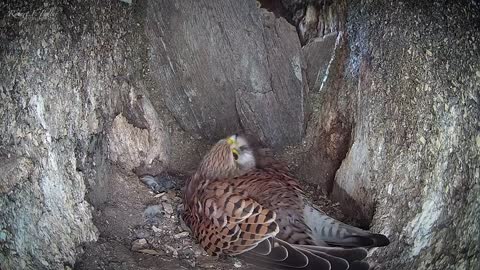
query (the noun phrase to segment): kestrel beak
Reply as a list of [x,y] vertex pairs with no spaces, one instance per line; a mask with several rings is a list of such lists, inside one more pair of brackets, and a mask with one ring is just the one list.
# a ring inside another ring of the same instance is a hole
[[227,138],[227,143],[232,146],[233,146],[232,151],[232,153],[236,154],[238,156],[239,154],[238,149],[234,146],[236,146],[237,140],[238,135],[236,134],[234,135],[233,135]]
[[236,135],[233,135],[227,138],[227,143],[230,145],[234,145],[237,141],[238,134],[234,134]]

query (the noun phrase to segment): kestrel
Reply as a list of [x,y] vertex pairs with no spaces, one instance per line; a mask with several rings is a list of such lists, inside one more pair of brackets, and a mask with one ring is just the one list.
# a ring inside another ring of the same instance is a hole
[[185,210],[183,218],[202,247],[211,255],[239,255],[254,263],[279,269],[369,269],[368,263],[362,261],[367,255],[366,248],[389,245],[389,241],[386,236],[369,232],[343,223],[328,216],[312,204],[305,198],[298,181],[289,172],[285,165],[276,161],[265,151],[253,145],[249,137],[237,135],[233,135],[216,143],[203,159],[198,168],[187,184],[184,195]]

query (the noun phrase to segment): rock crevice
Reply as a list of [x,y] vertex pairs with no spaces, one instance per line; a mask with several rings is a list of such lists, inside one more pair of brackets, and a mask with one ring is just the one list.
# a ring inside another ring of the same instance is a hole
[[[139,243],[162,229],[147,233],[137,228],[143,224],[142,211],[161,199],[164,212],[172,216],[182,207],[175,192],[151,198],[136,175],[151,174],[163,180],[165,171],[188,176],[211,143],[241,129],[250,131],[286,159],[299,177],[311,183],[341,205],[348,221],[387,235],[393,240],[389,247],[372,251],[371,260],[381,269],[472,269],[478,265],[480,196],[479,139],[478,130],[480,70],[478,7],[475,3],[415,2],[280,1],[281,7],[262,1],[262,6],[278,11],[276,15],[258,7],[255,1],[145,1],[129,4],[118,1],[53,1],[41,4],[24,1],[0,2],[0,174],[5,175],[0,180],[0,269],[71,269],[79,259],[78,268],[150,269],[169,259],[168,267],[190,265],[188,259],[203,257],[191,249],[170,247],[167,255],[148,250],[157,257],[130,251],[131,242]],[[176,219],[166,217],[164,225],[176,226]],[[169,235],[183,235],[176,227],[168,229]],[[179,241],[168,237],[169,246]]]

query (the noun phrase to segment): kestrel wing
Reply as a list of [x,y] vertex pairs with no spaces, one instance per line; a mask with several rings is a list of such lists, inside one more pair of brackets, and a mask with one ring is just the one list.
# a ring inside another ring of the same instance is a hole
[[269,253],[272,248],[268,242],[262,243],[266,239],[275,236],[279,230],[278,226],[275,222],[276,214],[272,211],[261,206],[259,203],[238,191],[235,191],[232,183],[217,181],[208,186],[201,201],[204,202],[202,206],[204,218],[200,223],[199,228],[200,232],[198,237],[201,244],[209,254],[216,255],[221,253],[225,254],[234,255],[239,254],[257,247],[261,243],[262,250]]

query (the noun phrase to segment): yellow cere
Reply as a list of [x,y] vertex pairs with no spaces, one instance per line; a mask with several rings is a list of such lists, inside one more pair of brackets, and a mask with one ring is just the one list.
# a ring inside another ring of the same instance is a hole
[[235,141],[233,137],[229,137],[227,140],[227,143],[230,145],[232,145]]
[[237,150],[238,149],[233,148],[232,150],[232,154],[233,153],[237,155],[239,154]]

